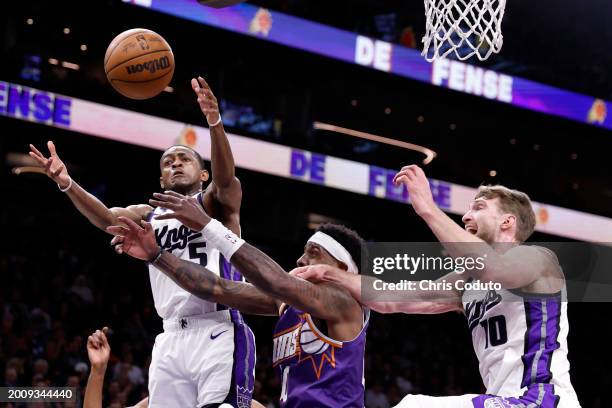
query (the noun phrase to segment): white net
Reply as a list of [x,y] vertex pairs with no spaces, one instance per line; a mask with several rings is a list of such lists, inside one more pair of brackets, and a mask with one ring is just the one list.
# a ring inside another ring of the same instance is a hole
[[485,60],[493,53],[497,53],[502,49],[503,39],[501,25],[505,10],[506,0],[425,0],[426,26],[426,33],[423,39],[424,46],[422,55],[430,62],[436,59],[445,57],[452,53],[461,60],[465,60],[475,55],[481,60]]

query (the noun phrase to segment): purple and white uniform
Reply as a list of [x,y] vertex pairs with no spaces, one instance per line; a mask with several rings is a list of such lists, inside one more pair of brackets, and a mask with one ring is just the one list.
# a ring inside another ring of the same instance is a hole
[[397,407],[426,408],[581,408],[570,380],[567,339],[569,327],[567,316],[567,303],[564,291],[556,294],[535,295],[514,290],[486,291],[469,290],[464,292],[462,300],[475,351],[479,361],[479,370],[488,394],[447,397],[432,397],[410,394]]
[[365,310],[363,328],[355,339],[348,341],[338,341],[325,336],[315,325],[310,315],[290,306],[283,305],[273,338],[273,365],[278,368],[282,380],[281,407],[300,408],[363,408],[365,392],[364,387],[364,363],[366,334],[369,318],[369,310]]
[[[472,337],[474,349],[479,361],[479,369],[488,394],[515,397],[507,399],[511,404],[528,406],[566,408],[576,408],[580,406],[570,380],[567,339],[569,328],[567,316],[567,303],[564,292],[550,295],[533,295],[514,290],[489,291],[466,291],[463,296],[463,303]],[[486,401],[486,396],[478,397],[477,401]]]
[[[163,321],[164,331],[156,337],[149,372],[149,408],[196,407],[217,403],[228,403],[235,408],[250,408],[254,384],[255,344],[253,333],[243,320],[239,312],[218,304],[204,300],[186,291],[153,265],[148,265],[152,292],[156,309]],[[157,241],[161,248],[184,260],[202,265],[208,270],[225,279],[238,281],[242,280],[241,274],[226,261],[216,248],[211,247],[203,238],[201,232],[193,231],[175,219],[157,221],[154,217],[167,211],[158,207],[152,213],[150,219]],[[202,205],[202,196],[200,192],[197,197]]]

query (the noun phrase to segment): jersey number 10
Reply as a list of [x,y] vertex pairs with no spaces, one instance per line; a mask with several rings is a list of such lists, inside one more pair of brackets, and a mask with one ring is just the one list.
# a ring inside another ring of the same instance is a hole
[[489,347],[489,345],[494,346],[498,346],[506,343],[508,339],[507,337],[506,318],[502,315],[498,315],[489,318],[489,319],[481,321],[480,324],[484,329],[485,333],[485,338],[486,342],[485,349]]

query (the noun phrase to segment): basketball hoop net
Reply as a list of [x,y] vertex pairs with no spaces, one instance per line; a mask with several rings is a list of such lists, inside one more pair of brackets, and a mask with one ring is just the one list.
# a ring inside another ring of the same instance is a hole
[[503,41],[501,26],[505,10],[506,0],[425,0],[426,26],[426,33],[423,38],[424,47],[422,54],[426,60],[430,62],[454,53],[458,59],[465,60],[475,55],[481,60],[485,60],[493,53],[499,53],[502,47]]

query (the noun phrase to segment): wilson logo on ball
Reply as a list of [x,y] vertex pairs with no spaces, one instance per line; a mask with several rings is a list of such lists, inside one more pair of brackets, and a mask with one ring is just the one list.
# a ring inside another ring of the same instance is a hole
[[166,56],[160,58],[149,61],[139,64],[135,64],[127,66],[126,69],[128,74],[133,74],[145,71],[148,71],[152,74],[159,70],[163,70],[169,68],[171,65],[169,58]]

